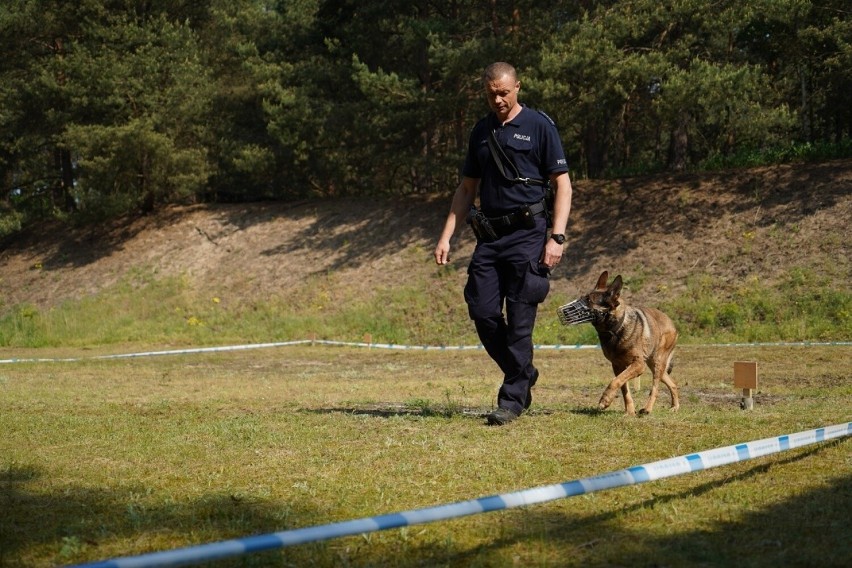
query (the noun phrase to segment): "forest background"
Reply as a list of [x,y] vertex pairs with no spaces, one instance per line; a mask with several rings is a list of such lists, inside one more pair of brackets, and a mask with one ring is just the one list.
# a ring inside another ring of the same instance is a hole
[[575,178],[621,177],[640,173],[705,169],[806,158],[825,159],[851,155],[852,29],[846,0],[759,0],[711,2],[696,0],[559,1],[243,0],[82,0],[71,4],[54,0],[12,0],[0,8],[0,238],[48,217],[90,221],[155,210],[169,204],[301,199],[305,197],[427,194],[454,190],[470,127],[486,111],[479,82],[483,66],[498,59],[513,62],[521,73],[522,101],[549,113],[558,124]]
[[[280,0],[3,0],[0,4],[0,359],[0,566],[55,566],[180,547],[432,505],[607,472],[633,464],[849,420],[852,299],[848,228],[852,213],[852,35],[848,0],[637,0],[616,2]],[[474,240],[469,230],[459,231],[451,264],[437,268],[430,254],[457,178],[470,126],[486,111],[479,78],[487,62],[509,60],[521,71],[522,100],[557,119],[576,183],[566,252],[536,326],[537,345],[597,344],[593,326],[561,326],[555,308],[589,289],[603,269],[623,275],[629,303],[663,308],[681,331],[675,374],[684,407],[638,421],[592,410],[612,371],[598,351],[536,349],[542,376],[530,416],[499,432],[482,426],[481,415],[495,406],[498,378],[475,349],[388,350],[310,345],[222,353],[220,346],[266,346],[307,339],[435,347],[472,346],[478,339],[461,295]],[[640,558],[653,565],[852,565],[847,521],[852,489],[848,446],[838,442],[755,465],[745,464],[559,504],[322,543],[235,560],[230,565],[490,565],[626,565]],[[761,362],[754,412],[743,413],[730,380],[732,358]],[[205,346],[212,352],[145,358],[121,356]],[[507,445],[523,459],[506,461]]]

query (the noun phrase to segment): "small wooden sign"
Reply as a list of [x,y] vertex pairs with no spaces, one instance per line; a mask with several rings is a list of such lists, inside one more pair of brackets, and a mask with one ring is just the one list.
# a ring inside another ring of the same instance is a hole
[[752,410],[754,406],[753,392],[757,387],[758,383],[757,374],[757,362],[734,362],[734,387],[743,389],[743,396],[741,406],[744,410]]
[[734,385],[736,388],[751,389],[757,389],[758,385],[757,370],[757,362],[734,362]]

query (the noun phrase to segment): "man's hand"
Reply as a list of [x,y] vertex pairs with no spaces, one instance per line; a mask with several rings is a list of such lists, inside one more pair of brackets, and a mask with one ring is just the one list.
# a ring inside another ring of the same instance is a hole
[[449,261],[449,257],[450,245],[449,240],[441,239],[438,243],[435,249],[434,253],[436,264],[441,265],[446,265]]
[[563,245],[558,244],[555,240],[548,238],[547,242],[540,261],[543,265],[552,270],[560,261],[563,254]]
[[435,260],[438,265],[444,265],[449,262],[450,240],[454,234],[459,220],[464,220],[467,213],[474,202],[479,181],[478,179],[464,177],[454,193],[453,201],[440,237],[434,252]]

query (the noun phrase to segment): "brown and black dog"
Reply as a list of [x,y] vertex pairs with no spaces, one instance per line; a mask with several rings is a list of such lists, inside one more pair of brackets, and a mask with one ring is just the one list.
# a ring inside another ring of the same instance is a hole
[[658,309],[627,306],[620,298],[623,282],[619,274],[608,287],[608,271],[603,271],[593,291],[572,303],[562,307],[579,306],[583,315],[573,321],[565,321],[562,311],[559,318],[565,323],[579,323],[590,320],[598,334],[604,355],[611,363],[615,376],[601,396],[598,407],[601,411],[610,405],[620,389],[624,398],[626,412],[632,416],[636,413],[628,382],[642,374],[646,363],[653,373],[653,381],[648,400],[639,414],[647,414],[651,412],[656,401],[660,381],[665,384],[671,395],[671,410],[676,411],[679,407],[678,388],[670,376],[672,365],[672,356],[678,336],[677,330],[669,317]]

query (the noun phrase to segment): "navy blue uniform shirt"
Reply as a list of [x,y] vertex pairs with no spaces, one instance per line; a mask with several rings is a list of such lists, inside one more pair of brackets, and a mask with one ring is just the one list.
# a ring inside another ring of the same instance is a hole
[[[502,176],[493,159],[487,143],[490,133],[493,129],[499,144],[518,170],[521,177],[547,180],[551,174],[568,172],[567,162],[557,130],[552,120],[541,112],[523,106],[521,112],[507,124],[501,125],[493,112],[478,122],[472,130],[462,174],[467,177],[480,179],[480,205],[486,216],[497,216],[514,212],[520,205],[537,203],[544,198],[544,187],[510,182]],[[505,165],[507,175],[512,176],[511,168]]]

